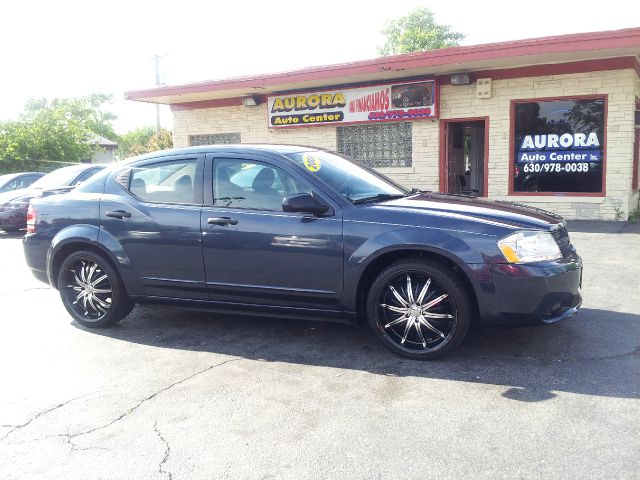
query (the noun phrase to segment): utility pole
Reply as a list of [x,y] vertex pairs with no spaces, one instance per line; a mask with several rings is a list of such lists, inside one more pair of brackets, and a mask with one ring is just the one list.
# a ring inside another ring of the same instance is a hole
[[[155,63],[155,83],[157,87],[161,84],[160,80],[159,63],[159,59],[168,56],[166,55],[161,55],[155,54],[152,58]],[[156,136],[160,136],[160,110],[159,104],[156,104]]]

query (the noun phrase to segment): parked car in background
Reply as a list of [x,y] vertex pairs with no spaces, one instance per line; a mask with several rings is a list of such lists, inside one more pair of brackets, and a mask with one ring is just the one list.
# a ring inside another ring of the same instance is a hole
[[27,188],[37,180],[46,174],[45,173],[39,172],[25,172],[21,173],[15,173],[0,175],[0,193],[16,190]]
[[0,193],[0,230],[12,231],[26,228],[27,212],[29,203],[33,198],[71,190],[105,167],[104,165],[90,164],[78,164],[61,168],[42,176],[28,187]]
[[548,212],[505,202],[495,202],[469,197],[407,190],[384,176],[332,152],[297,146],[228,145],[195,147],[155,152],[105,170],[68,194],[33,199],[29,208],[27,233],[23,241],[27,263],[37,277],[58,288],[64,307],[77,322],[88,327],[105,327],[125,318],[136,303],[171,304],[236,313],[367,322],[382,343],[397,354],[416,359],[430,359],[450,351],[462,341],[473,321],[488,324],[550,323],[573,315],[580,305],[581,260],[572,246],[563,219]]

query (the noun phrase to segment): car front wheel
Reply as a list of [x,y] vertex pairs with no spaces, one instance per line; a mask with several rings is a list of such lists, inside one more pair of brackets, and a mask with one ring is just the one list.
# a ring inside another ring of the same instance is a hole
[[402,261],[393,264],[381,272],[371,286],[367,301],[367,314],[369,325],[387,348],[404,357],[415,359],[432,359],[445,354],[453,349],[462,342],[469,328],[472,314],[470,295],[457,276],[447,267],[436,262]]
[[116,272],[104,258],[90,251],[81,251],[72,254],[64,260],[60,269],[58,280],[58,287],[62,301],[69,314],[78,322],[84,326],[93,328],[111,325],[119,321],[128,315],[133,308],[134,304],[129,298]]

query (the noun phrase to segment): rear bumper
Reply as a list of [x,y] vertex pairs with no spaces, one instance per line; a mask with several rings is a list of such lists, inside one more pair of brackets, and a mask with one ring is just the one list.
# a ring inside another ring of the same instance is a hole
[[26,210],[22,209],[6,209],[0,211],[0,228],[5,229],[20,229],[26,227]]
[[520,325],[529,324],[552,323],[566,318],[576,313],[582,302],[581,292],[582,270],[582,262],[579,256],[573,254],[568,258],[553,262],[543,262],[531,265],[493,264],[486,267],[482,288],[482,293],[478,298],[482,320],[484,324]]
[[50,240],[38,235],[30,234],[26,234],[23,238],[23,247],[27,266],[29,267],[36,278],[46,283],[50,283],[47,271],[47,257],[50,243]]

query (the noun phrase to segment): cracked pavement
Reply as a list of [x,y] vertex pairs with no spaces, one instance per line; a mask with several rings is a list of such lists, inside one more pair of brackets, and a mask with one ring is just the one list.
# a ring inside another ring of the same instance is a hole
[[569,231],[585,262],[583,308],[577,316],[560,323],[543,327],[477,328],[454,354],[438,361],[424,363],[401,359],[384,349],[366,329],[344,325],[218,315],[160,307],[136,307],[131,316],[116,327],[90,332],[69,320],[56,292],[35,280],[25,266],[19,236],[0,233],[0,302],[2,325],[0,340],[0,479],[236,479],[505,478],[638,478],[640,454],[640,228],[577,221]]

